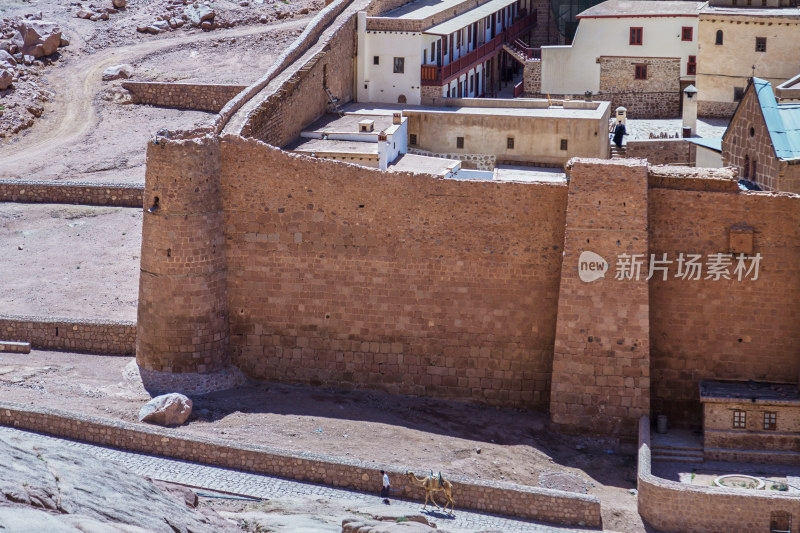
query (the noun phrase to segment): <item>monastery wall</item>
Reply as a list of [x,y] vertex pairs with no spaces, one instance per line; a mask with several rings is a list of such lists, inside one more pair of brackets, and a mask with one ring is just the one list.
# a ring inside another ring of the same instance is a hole
[[697,427],[701,424],[698,384],[701,379],[726,379],[795,382],[800,372],[797,347],[800,343],[800,279],[797,269],[800,264],[800,197],[762,193],[697,192],[667,189],[650,189],[648,216],[650,251],[659,257],[666,252],[673,261],[680,254],[711,254],[730,251],[730,227],[740,225],[754,228],[752,254],[760,253],[762,257],[757,280],[704,279],[693,281],[674,277],[676,265],[671,265],[673,274],[664,282],[658,274],[650,282],[650,342],[652,410],[654,414],[667,414],[672,426]]
[[567,189],[564,185],[473,182],[434,179],[429,176],[381,173],[371,169],[288,154],[256,142],[227,138],[223,144],[222,158],[232,358],[249,375],[264,379],[350,387],[379,388],[390,392],[462,399],[540,409],[547,408]]

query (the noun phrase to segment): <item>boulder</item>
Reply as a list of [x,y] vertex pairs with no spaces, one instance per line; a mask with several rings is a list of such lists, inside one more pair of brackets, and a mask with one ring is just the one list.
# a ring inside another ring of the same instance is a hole
[[11,41],[21,50],[24,55],[30,55],[37,58],[55,53],[60,44],[61,38],[61,31],[54,23],[31,20],[23,20],[16,27],[17,32]]
[[150,26],[157,28],[160,32],[167,31],[169,30],[169,23],[164,20],[160,20],[155,22]]
[[350,519],[344,519],[342,522],[342,533],[433,533],[439,531],[435,528],[418,522],[407,521],[395,522],[389,522],[355,518]]
[[14,66],[18,65],[16,60],[11,54],[4,50],[0,50],[0,62],[4,62],[9,64],[10,66]]
[[10,70],[6,69],[0,69],[0,90],[4,90],[10,87],[12,83],[13,79],[13,75]]
[[187,6],[184,10],[184,14],[186,17],[193,25],[198,26],[204,21],[212,22],[215,16],[215,12],[208,6],[203,4],[194,4]]
[[119,9],[125,8],[127,4],[127,0],[112,0],[113,7]]
[[86,19],[90,19],[94,14],[94,12],[88,9],[82,8],[76,13],[76,17],[79,18]]
[[170,393],[155,397],[142,407],[139,413],[139,421],[164,426],[168,426],[181,425],[191,416],[192,402],[187,396],[177,393]]
[[102,81],[109,81],[118,79],[122,78],[127,79],[131,77],[134,71],[134,67],[128,64],[121,64],[119,65],[111,66],[104,70],[102,77]]

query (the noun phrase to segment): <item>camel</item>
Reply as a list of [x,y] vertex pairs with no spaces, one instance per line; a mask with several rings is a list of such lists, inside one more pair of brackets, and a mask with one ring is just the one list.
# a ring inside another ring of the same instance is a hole
[[[451,482],[443,478],[441,473],[437,476],[433,475],[425,477],[421,479],[416,476],[412,471],[407,471],[405,474],[412,483],[425,489],[425,503],[423,510],[427,509],[428,500],[432,501],[437,508],[447,511],[447,506],[450,505],[450,514],[453,514],[454,501],[452,497],[452,486]],[[447,500],[443,508],[435,501],[434,494],[438,492],[443,492]]]

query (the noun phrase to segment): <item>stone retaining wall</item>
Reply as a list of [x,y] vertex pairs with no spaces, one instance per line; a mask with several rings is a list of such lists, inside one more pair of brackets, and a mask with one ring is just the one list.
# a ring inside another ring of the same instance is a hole
[[666,164],[673,165],[694,166],[696,159],[696,145],[681,138],[675,139],[661,139],[631,140],[627,142],[627,151],[626,156],[629,158],[647,159],[650,164],[657,165]]
[[73,183],[67,183],[59,181],[42,181],[0,180],[0,201],[5,202],[36,203],[55,203],[131,207],[142,207],[143,185],[139,184]]
[[131,355],[135,353],[136,331],[136,323],[132,321],[77,320],[62,318],[6,315],[0,315],[0,339],[6,341],[16,341],[29,342],[34,348],[41,349],[67,350],[73,352],[83,352],[97,354],[114,354]]
[[134,103],[188,110],[204,111],[217,113],[233,98],[248,87],[239,85],[209,84],[169,82],[136,82],[126,81],[121,86],[132,93]]
[[730,119],[733,115],[738,105],[738,102],[722,102],[698,100],[698,117],[715,118],[723,118]]
[[793,516],[791,533],[799,532],[798,521],[800,517],[800,497],[770,490],[758,491],[704,487],[669,481],[651,474],[650,417],[642,416],[639,423],[638,478],[638,510],[645,521],[654,528],[665,533],[680,533],[691,531],[699,533],[724,531],[730,533],[750,533],[756,531],[771,531],[771,520],[775,513],[788,513]]
[[[0,402],[0,424],[4,425],[123,449],[308,482],[367,492],[376,492],[381,482],[379,471],[383,469],[388,472],[399,497],[421,501],[422,488],[411,486],[401,471],[388,465],[368,463],[307,452],[292,453],[272,447],[235,443],[225,440],[182,435],[180,429],[165,429],[46,408],[22,405],[9,402]],[[453,494],[458,507],[580,527],[601,527],[600,502],[592,496],[524,486],[501,482],[480,482],[463,478],[449,478],[453,484]]]

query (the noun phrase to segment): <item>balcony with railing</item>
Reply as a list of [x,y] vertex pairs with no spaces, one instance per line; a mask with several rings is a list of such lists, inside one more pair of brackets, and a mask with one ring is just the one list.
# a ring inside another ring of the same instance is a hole
[[[497,53],[505,43],[516,41],[519,35],[537,22],[537,14],[535,10],[534,12],[522,18],[507,28],[489,41],[479,46],[474,50],[458,59],[440,67],[436,65],[421,65],[421,86],[441,86],[477,65],[485,61]],[[529,50],[540,52],[540,49],[529,48]]]

